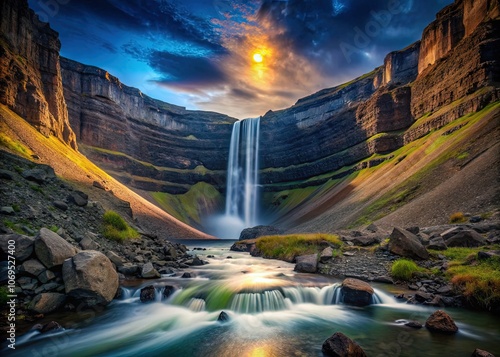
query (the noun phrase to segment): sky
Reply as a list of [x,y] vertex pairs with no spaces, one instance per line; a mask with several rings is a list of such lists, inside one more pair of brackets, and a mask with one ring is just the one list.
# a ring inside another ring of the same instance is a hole
[[191,109],[214,111],[241,119],[263,115],[269,110],[276,110],[291,106],[300,98],[320,90],[347,82],[383,64],[383,59],[389,52],[402,49],[421,38],[422,30],[435,18],[435,14],[452,0],[193,0],[29,0],[30,5],[43,21],[50,23],[52,28],[59,32],[62,45],[61,55],[83,63],[103,68],[129,86],[135,87],[151,97]]

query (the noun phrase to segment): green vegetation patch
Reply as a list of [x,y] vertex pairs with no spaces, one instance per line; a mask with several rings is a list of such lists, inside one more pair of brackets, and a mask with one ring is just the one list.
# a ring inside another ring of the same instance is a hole
[[463,223],[467,221],[467,219],[463,213],[461,212],[456,212],[451,215],[449,220],[451,224],[452,223]]
[[[455,247],[442,251],[432,253],[437,254],[441,254],[450,260],[446,275],[453,285],[456,290],[461,292],[471,306],[478,308],[489,310],[500,305],[500,257],[493,257],[486,259],[478,259],[478,252],[487,250],[484,248],[461,248]],[[500,249],[498,245],[491,248],[497,250]]]
[[0,145],[5,147],[10,150],[19,154],[24,157],[29,157],[33,154],[31,150],[21,143],[21,142],[14,140],[7,135],[3,132],[0,132]]
[[319,253],[323,249],[329,244],[337,247],[341,247],[342,243],[339,237],[340,236],[328,234],[293,234],[289,235],[283,235],[267,236],[261,237],[256,240],[256,246],[262,253],[265,258],[278,259],[293,262],[297,256]]
[[411,280],[414,274],[422,270],[415,262],[407,259],[399,259],[393,263],[391,269],[391,273],[392,277],[398,280],[407,281]]
[[194,223],[201,224],[201,221],[203,214],[213,212],[223,204],[223,198],[220,192],[213,186],[204,182],[199,182],[191,187],[185,194],[175,195],[162,192],[153,192],[151,194],[154,199],[160,206],[164,210],[176,218],[188,224],[192,224]]
[[139,237],[139,233],[134,228],[130,227],[124,219],[117,213],[113,211],[106,211],[103,217],[103,234],[105,238],[123,243],[125,241],[130,239],[134,239]]

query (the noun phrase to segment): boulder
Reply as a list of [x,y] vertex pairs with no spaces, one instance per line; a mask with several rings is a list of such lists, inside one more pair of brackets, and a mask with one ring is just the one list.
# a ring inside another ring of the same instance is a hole
[[486,239],[480,235],[480,234],[473,230],[464,230],[459,232],[446,240],[446,245],[449,247],[477,247],[482,246],[487,244]]
[[477,257],[478,255],[478,259],[483,260],[492,259],[490,258],[496,257],[500,257],[500,251],[498,250],[494,251],[482,251],[478,252]]
[[341,357],[366,357],[367,355],[363,350],[357,343],[346,336],[339,332],[337,332],[334,334],[323,343],[322,347],[322,351],[326,356]]
[[38,280],[42,283],[44,284],[56,278],[55,274],[50,270],[46,269],[39,275],[38,276]]
[[141,302],[146,302],[155,301],[156,291],[155,287],[152,284],[141,289],[140,294],[140,298]]
[[374,223],[372,223],[366,227],[366,230],[372,233],[376,233],[379,229],[378,228]]
[[66,259],[73,257],[78,252],[76,248],[62,238],[57,234],[46,228],[42,228],[35,240],[34,246],[36,255],[46,268],[50,269],[56,266],[62,265]]
[[176,290],[174,286],[173,286],[168,285],[164,287],[163,293],[163,297],[164,299],[168,299],[175,291]]
[[23,235],[17,234],[9,234],[7,235],[0,235],[0,250],[1,248],[0,260],[7,260],[7,256],[10,255],[8,247],[9,245],[8,241],[15,240],[15,255],[17,264],[26,260],[32,255],[34,247],[35,238]]
[[325,263],[332,259],[333,255],[333,250],[331,247],[327,247],[321,252],[320,257],[320,261],[321,263]]
[[27,180],[35,182],[41,184],[50,179],[55,178],[55,173],[52,167],[45,165],[38,165],[37,168],[25,170],[21,173],[21,176]]
[[80,191],[73,191],[68,197],[68,202],[72,203],[78,206],[83,207],[87,205],[88,203],[88,195]]
[[88,306],[101,305],[109,303],[114,297],[118,289],[119,283],[118,275],[115,270],[110,260],[102,253],[95,251],[82,251],[63,263],[63,277],[66,293],[71,296],[76,300],[83,303]]
[[162,277],[161,276],[158,271],[154,268],[151,262],[147,262],[149,263],[144,264],[142,268],[141,273],[142,278],[147,279],[158,278]]
[[138,265],[131,263],[126,263],[121,266],[117,266],[117,271],[127,276],[134,276],[140,271],[140,267]]
[[428,245],[427,248],[433,250],[446,250],[447,248],[447,246],[443,238],[441,237],[437,237],[430,240]]
[[296,264],[294,270],[294,271],[306,273],[315,273],[317,270],[318,259],[317,254],[312,254],[310,255],[306,255],[297,257],[296,260]]
[[277,235],[282,234],[281,230],[275,227],[271,226],[265,226],[261,225],[256,227],[248,228],[244,229],[240,234],[239,240],[243,240],[254,239],[262,236]]
[[191,278],[193,277],[191,273],[189,272],[184,272],[182,276],[180,277],[183,278]]
[[46,270],[45,266],[37,260],[33,259],[24,262],[19,268],[19,272],[36,277],[37,277]]
[[424,246],[422,245],[417,236],[410,232],[400,228],[395,227],[392,232],[390,236],[389,247],[389,251],[394,254],[418,260],[424,260],[429,258],[429,254]]
[[441,233],[440,236],[445,240],[449,239],[450,238],[463,230],[463,228],[459,226],[455,226],[457,227],[452,227]]
[[448,314],[441,310],[437,310],[428,318],[425,324],[426,328],[432,332],[436,332],[452,334],[458,332],[458,328],[451,317]]
[[356,279],[352,278],[348,278],[343,281],[342,285],[342,289],[343,299],[344,303],[351,305],[360,306],[364,306],[372,304],[372,298],[374,291],[372,287],[367,283],[363,281]]
[[377,237],[373,236],[359,236],[355,237],[352,237],[346,238],[346,241],[351,241],[354,245],[359,246],[369,246],[380,243]]
[[64,304],[66,300],[66,296],[64,294],[56,293],[41,293],[36,296],[30,304],[29,307],[30,310],[38,314],[47,314],[55,311],[61,308]]
[[494,355],[489,352],[488,352],[484,350],[479,349],[475,349],[471,356],[472,357],[495,357]]

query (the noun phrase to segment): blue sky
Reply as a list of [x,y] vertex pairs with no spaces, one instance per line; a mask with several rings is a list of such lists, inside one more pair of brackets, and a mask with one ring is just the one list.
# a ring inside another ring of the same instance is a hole
[[[48,21],[60,35],[62,46],[61,54],[74,60],[103,68],[119,78],[124,84],[138,88],[148,95],[161,100],[193,109],[217,111],[239,118],[253,117],[292,105],[300,98],[323,88],[340,84],[372,70],[381,65],[386,54],[403,48],[419,39],[423,30],[435,17],[436,12],[453,1],[449,0],[253,0],[247,1],[211,0],[29,0],[30,5],[43,21]],[[259,54],[259,62],[254,60],[254,54]]]

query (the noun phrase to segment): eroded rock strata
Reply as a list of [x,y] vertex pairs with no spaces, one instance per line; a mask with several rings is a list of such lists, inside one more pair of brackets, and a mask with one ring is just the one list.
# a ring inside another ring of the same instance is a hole
[[232,125],[236,119],[218,113],[186,110],[185,108],[162,102],[146,96],[137,89],[123,85],[118,79],[100,68],[84,65],[62,57],[61,62],[63,83],[70,116],[70,121],[85,154],[109,170],[114,171],[122,181],[134,187],[149,191],[160,191],[172,193],[184,193],[197,182],[206,182],[222,190],[225,180],[225,175]]
[[77,148],[75,135],[69,124],[68,115],[63,90],[59,59],[59,51],[61,46],[57,32],[51,29],[49,24],[41,22],[32,10],[28,8],[27,0],[5,0],[0,3],[0,103],[6,105],[30,123],[46,136],[53,135],[65,142],[73,148]]

